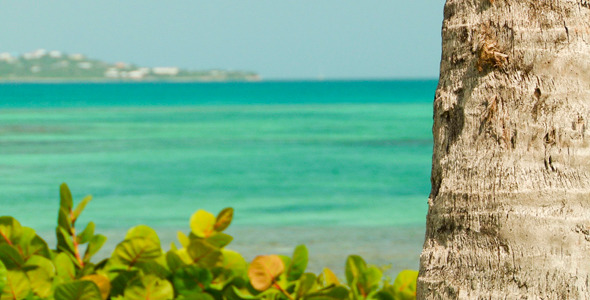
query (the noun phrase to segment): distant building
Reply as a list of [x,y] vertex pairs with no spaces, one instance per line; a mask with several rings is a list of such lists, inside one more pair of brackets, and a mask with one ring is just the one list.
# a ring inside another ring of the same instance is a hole
[[120,76],[119,71],[115,68],[109,68],[104,74],[105,77],[110,78],[119,78]]
[[6,52],[2,53],[0,53],[0,61],[4,61],[9,62],[13,61],[15,59],[10,53]]
[[129,67],[129,64],[128,64],[124,62],[116,62],[115,65],[116,68],[121,69],[125,69]]
[[137,80],[143,79],[144,78],[146,74],[145,73],[140,71],[141,70],[135,70],[128,72],[128,74],[129,78]]
[[47,55],[47,50],[43,49],[39,49],[32,52],[25,53],[23,54],[23,58],[27,60],[38,59],[43,57]]
[[43,57],[47,55],[47,50],[43,49],[38,49],[34,51],[33,54],[35,58],[39,58]]
[[150,69],[149,68],[141,67],[143,68],[138,68],[137,71],[138,71],[144,74],[144,75],[148,75],[150,73]]
[[32,52],[28,52],[30,53],[25,53],[21,56],[26,60],[31,60],[36,58],[34,53]]
[[152,69],[152,73],[156,75],[160,75],[173,76],[178,75],[179,71],[179,68],[175,67],[155,67]]
[[76,53],[78,54],[70,54],[69,57],[70,59],[79,61],[85,59],[85,56],[82,54]]
[[93,63],[87,62],[81,62],[77,64],[78,68],[85,69],[91,69],[93,65],[91,64]]
[[62,52],[55,50],[49,52],[49,56],[53,58],[61,58],[63,56]]

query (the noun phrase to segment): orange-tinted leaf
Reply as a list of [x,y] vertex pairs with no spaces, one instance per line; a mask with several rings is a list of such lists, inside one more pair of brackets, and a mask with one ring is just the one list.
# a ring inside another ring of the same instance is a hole
[[224,230],[230,225],[233,218],[233,214],[234,212],[233,208],[224,208],[218,215],[214,226],[214,230],[218,232],[220,232]]
[[280,274],[284,272],[285,267],[282,261],[278,255],[266,255],[264,256],[257,256],[252,262],[249,267],[248,272],[248,276],[250,280],[251,284],[255,289],[259,291],[263,291],[269,288]]

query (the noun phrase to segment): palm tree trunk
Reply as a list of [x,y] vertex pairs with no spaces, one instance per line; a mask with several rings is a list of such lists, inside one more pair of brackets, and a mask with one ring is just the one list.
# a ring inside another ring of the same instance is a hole
[[590,118],[590,0],[447,0],[444,14],[441,74],[434,104],[434,151],[426,238],[422,255],[418,288],[418,299],[518,299],[522,298],[569,299],[590,299],[590,137],[587,129]]

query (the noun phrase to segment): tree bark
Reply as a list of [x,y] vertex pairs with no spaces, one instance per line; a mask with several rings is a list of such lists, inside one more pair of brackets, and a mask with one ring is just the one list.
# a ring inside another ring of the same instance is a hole
[[587,131],[590,114],[590,0],[447,0],[444,13],[441,74],[434,104],[434,150],[426,238],[422,254],[417,299],[590,299],[590,138]]

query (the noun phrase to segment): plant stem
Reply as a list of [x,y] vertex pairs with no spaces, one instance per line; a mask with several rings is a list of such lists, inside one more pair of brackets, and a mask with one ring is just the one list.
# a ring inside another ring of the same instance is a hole
[[295,299],[289,294],[281,287],[280,286],[278,283],[274,282],[273,286],[283,293],[288,299],[293,300]]
[[[74,247],[75,257],[82,268],[84,267],[84,263],[81,257],[79,250],[79,246],[76,235],[75,225],[75,220],[76,219],[72,220],[71,231],[70,231],[72,238]],[[71,217],[71,212],[70,215]]]

